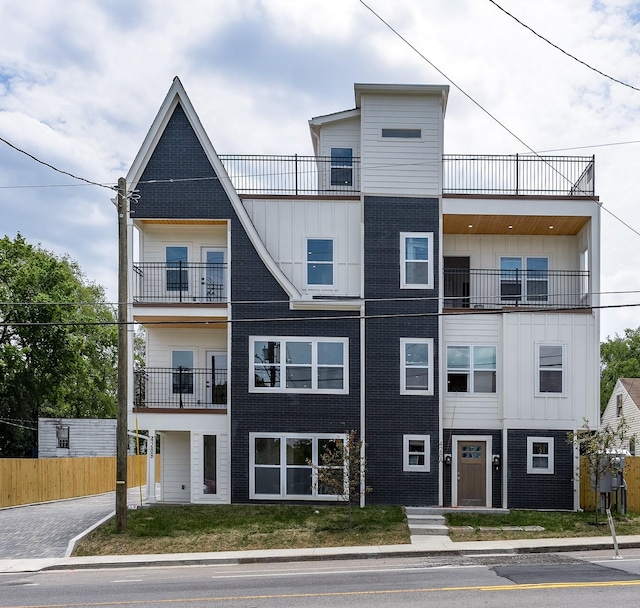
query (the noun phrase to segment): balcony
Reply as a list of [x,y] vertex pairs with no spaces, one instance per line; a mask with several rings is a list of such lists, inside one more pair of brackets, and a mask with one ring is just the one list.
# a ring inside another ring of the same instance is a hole
[[[524,195],[547,196],[594,196],[594,157],[517,155],[443,155],[443,194],[503,195],[516,196]],[[275,195],[357,195],[360,191],[361,159],[356,157],[340,158],[305,156],[221,155],[220,157],[238,194]]]
[[134,407],[143,409],[227,410],[227,370],[218,370],[195,368],[145,368],[134,371]]
[[463,269],[444,269],[444,308],[495,309],[510,307],[537,309],[566,309],[589,308],[591,301],[588,289],[589,271],[541,270],[507,270]]
[[227,265],[218,263],[164,262],[142,262],[133,265],[133,303],[224,303],[227,299],[226,289],[227,275]]

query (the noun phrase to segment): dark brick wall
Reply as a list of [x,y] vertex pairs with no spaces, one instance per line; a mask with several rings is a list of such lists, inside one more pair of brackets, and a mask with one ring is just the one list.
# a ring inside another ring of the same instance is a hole
[[[492,466],[492,489],[491,506],[494,508],[502,508],[502,496],[503,486],[502,486],[504,457],[503,459],[503,430],[461,429],[443,429],[443,454],[453,454],[453,439],[455,435],[473,436],[480,435],[492,437],[492,453],[486,456],[491,459],[493,455],[500,455],[500,464],[498,468]],[[444,506],[452,506],[452,485],[453,465],[443,465],[443,502]]]
[[[573,447],[567,443],[567,434],[569,430],[556,430],[552,431],[531,429],[527,430],[508,430],[508,508],[573,510],[574,493],[573,484],[574,471],[573,466]],[[547,437],[554,437],[554,474],[527,474],[527,440],[528,436]]]
[[[437,361],[439,356],[438,339],[437,269],[434,265],[435,284],[433,290],[400,290],[400,232],[434,232],[434,260],[438,260],[439,206],[436,198],[365,197],[364,257],[365,297],[371,300],[366,305],[367,318],[365,332],[366,399],[367,483],[373,490],[366,500],[371,503],[397,503],[409,505],[434,505],[438,503],[438,434],[439,422]],[[400,337],[434,338],[434,396],[400,395]],[[403,472],[403,434],[428,434],[431,438],[431,473]],[[396,299],[412,297],[433,299],[402,301]]]

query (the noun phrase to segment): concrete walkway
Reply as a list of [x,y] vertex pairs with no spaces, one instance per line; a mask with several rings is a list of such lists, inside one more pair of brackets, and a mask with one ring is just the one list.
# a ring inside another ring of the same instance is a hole
[[[34,572],[49,569],[72,569],[106,567],[158,566],[208,564],[229,564],[337,559],[355,559],[379,557],[416,557],[442,555],[503,554],[597,550],[610,550],[614,556],[614,547],[611,537],[568,538],[562,539],[536,539],[455,543],[447,536],[427,535],[412,538],[412,544],[283,550],[271,550],[155,555],[69,557],[75,539],[114,513],[115,493],[96,496],[0,510],[0,573]],[[619,549],[640,548],[640,535],[618,537]],[[129,490],[129,504],[139,503],[139,489]]]

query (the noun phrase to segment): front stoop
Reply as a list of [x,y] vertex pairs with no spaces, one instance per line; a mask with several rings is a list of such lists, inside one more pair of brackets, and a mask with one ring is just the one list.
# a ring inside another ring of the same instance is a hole
[[442,514],[434,513],[432,509],[424,507],[405,507],[407,521],[411,537],[418,536],[448,536],[449,530],[445,523],[445,519]]

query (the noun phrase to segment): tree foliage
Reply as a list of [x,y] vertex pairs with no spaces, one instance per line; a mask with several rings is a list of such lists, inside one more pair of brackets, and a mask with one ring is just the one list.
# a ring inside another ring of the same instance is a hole
[[601,412],[603,412],[613,391],[617,378],[633,378],[640,377],[640,328],[635,329],[626,329],[623,337],[617,334],[601,343],[600,351],[601,357],[601,382],[600,386]]
[[104,291],[100,286],[87,282],[77,264],[65,256],[60,257],[27,242],[19,233],[13,241],[6,236],[0,240],[0,457],[19,457],[33,455],[37,436],[34,432],[38,416],[57,417],[115,417],[116,408],[117,328],[113,308],[105,303]]

